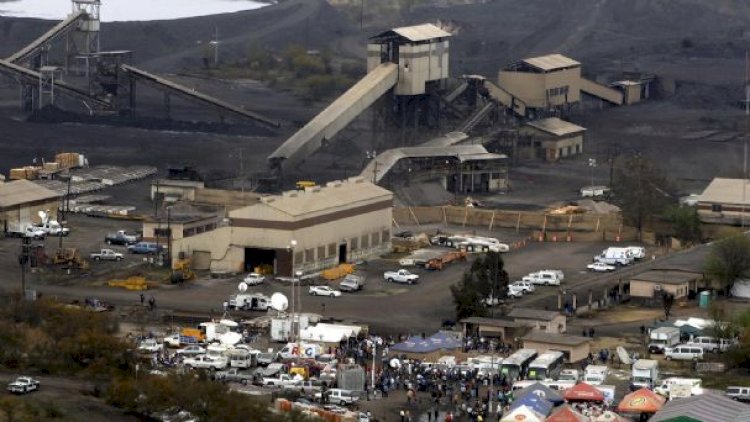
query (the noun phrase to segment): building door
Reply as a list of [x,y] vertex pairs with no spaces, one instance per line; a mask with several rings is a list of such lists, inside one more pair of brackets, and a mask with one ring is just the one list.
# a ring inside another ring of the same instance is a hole
[[338,259],[339,264],[342,264],[347,262],[347,244],[345,243],[340,245],[339,246],[339,261]]

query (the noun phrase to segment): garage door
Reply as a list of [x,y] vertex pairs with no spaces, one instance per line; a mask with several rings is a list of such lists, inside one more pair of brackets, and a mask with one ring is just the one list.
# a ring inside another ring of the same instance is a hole
[[192,255],[192,265],[193,269],[200,270],[209,270],[211,262],[211,256],[210,252],[202,251],[194,251]]

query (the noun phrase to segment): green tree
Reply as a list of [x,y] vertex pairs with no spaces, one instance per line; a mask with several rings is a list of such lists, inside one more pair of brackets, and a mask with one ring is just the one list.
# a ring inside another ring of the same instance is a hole
[[706,271],[714,280],[718,281],[727,294],[736,279],[746,274],[750,268],[750,241],[743,235],[736,235],[715,242],[711,248],[705,264]]
[[675,206],[668,209],[665,216],[667,220],[671,223],[674,236],[676,238],[685,245],[692,245],[700,243],[702,238],[701,223],[697,211],[694,207],[684,206]]
[[616,199],[622,210],[622,215],[628,224],[638,229],[639,235],[641,235],[644,227],[653,215],[661,215],[671,201],[668,191],[668,182],[666,178],[653,162],[639,154],[624,159],[616,174],[613,189]]
[[473,261],[471,266],[464,274],[458,284],[451,286],[451,292],[453,296],[457,320],[473,316],[487,316],[487,311],[483,301],[489,297],[503,299],[507,298],[508,275],[504,268],[504,263],[500,254],[495,252],[488,252]]

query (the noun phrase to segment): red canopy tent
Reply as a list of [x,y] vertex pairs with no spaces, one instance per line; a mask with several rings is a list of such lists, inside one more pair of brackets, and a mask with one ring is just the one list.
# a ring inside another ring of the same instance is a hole
[[564,391],[564,399],[570,401],[595,401],[599,402],[604,401],[604,397],[603,393],[591,385],[584,383],[580,383]]
[[590,419],[574,410],[568,405],[565,405],[561,407],[554,413],[547,418],[546,422],[586,422]]
[[619,404],[617,408],[618,412],[629,413],[634,413],[638,414],[643,413],[655,413],[661,409],[665,403],[666,399],[661,396],[646,388],[642,388],[625,396]]

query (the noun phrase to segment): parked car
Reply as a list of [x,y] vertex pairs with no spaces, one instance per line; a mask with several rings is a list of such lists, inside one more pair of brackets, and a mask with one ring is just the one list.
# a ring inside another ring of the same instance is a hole
[[596,263],[588,264],[586,268],[590,271],[597,272],[608,272],[615,271],[616,269],[615,265],[611,265],[601,262],[594,262]]
[[677,345],[670,348],[665,348],[664,354],[666,360],[703,360],[704,354],[703,348],[696,346],[681,345]]
[[262,284],[265,280],[265,276],[257,273],[249,273],[242,281],[248,285],[253,286]]
[[25,394],[33,391],[37,391],[40,387],[40,381],[39,381],[27,376],[18,376],[13,382],[9,383],[7,388],[11,393],[20,394]]
[[206,350],[203,346],[197,345],[190,345],[180,349],[176,350],[176,355],[189,356],[195,356],[207,353]]
[[68,236],[70,232],[70,229],[61,225],[58,221],[53,220],[51,221],[47,221],[35,227],[45,232],[45,234],[52,236]]
[[277,386],[281,387],[294,386],[301,384],[302,380],[301,379],[288,374],[280,374],[275,377],[263,377],[261,385],[269,387],[273,387]]
[[350,390],[338,389],[339,388],[335,388],[324,391],[326,392],[320,392],[315,394],[315,400],[322,403],[323,394],[325,394],[326,399],[324,400],[328,403],[334,404],[338,404],[344,406],[357,402],[359,399],[358,395],[354,392]]
[[103,260],[116,261],[120,261],[125,258],[122,253],[115,252],[111,249],[102,249],[98,252],[90,253],[90,259],[97,261]]
[[138,242],[137,244],[131,245],[127,248],[129,253],[138,254],[156,254],[162,252],[162,246],[155,243],[149,242]]
[[252,382],[254,377],[251,373],[242,371],[237,368],[232,368],[222,371],[217,371],[214,375],[214,379],[221,381],[228,382],[237,382],[245,385]]
[[390,282],[402,283],[411,285],[419,281],[419,275],[413,274],[408,271],[409,270],[401,269],[397,271],[388,271],[384,273],[384,279]]
[[352,274],[348,274],[339,284],[339,290],[347,292],[353,292],[358,291],[362,289],[364,285],[364,281],[363,277]]
[[226,368],[228,365],[228,359],[223,356],[219,356],[199,355],[194,357],[188,358],[183,361],[183,364],[188,367],[200,369],[211,369],[218,370]]
[[45,231],[38,227],[29,225],[31,226],[24,227],[26,228],[21,232],[21,237],[32,238],[37,240],[41,240],[45,238],[47,234]]
[[109,245],[129,245],[137,243],[141,238],[139,234],[133,233],[129,233],[124,230],[120,230],[114,233],[110,233],[105,236],[105,242]]
[[309,294],[315,296],[328,296],[332,298],[335,297],[341,296],[341,291],[333,289],[327,286],[309,286]]
[[138,352],[151,353],[156,353],[163,350],[163,343],[159,343],[156,339],[145,339],[139,343],[138,348]]
[[734,341],[729,339],[720,339],[713,337],[703,336],[699,336],[694,338],[687,343],[687,345],[692,346],[697,346],[702,348],[706,352],[710,352],[717,353],[724,352],[730,347],[734,344]]
[[736,386],[728,386],[725,391],[725,395],[730,398],[737,401],[750,402],[750,387]]
[[532,293],[535,291],[535,287],[533,283],[528,282],[528,281],[519,280],[512,283],[511,286],[515,286],[519,288],[525,293]]

